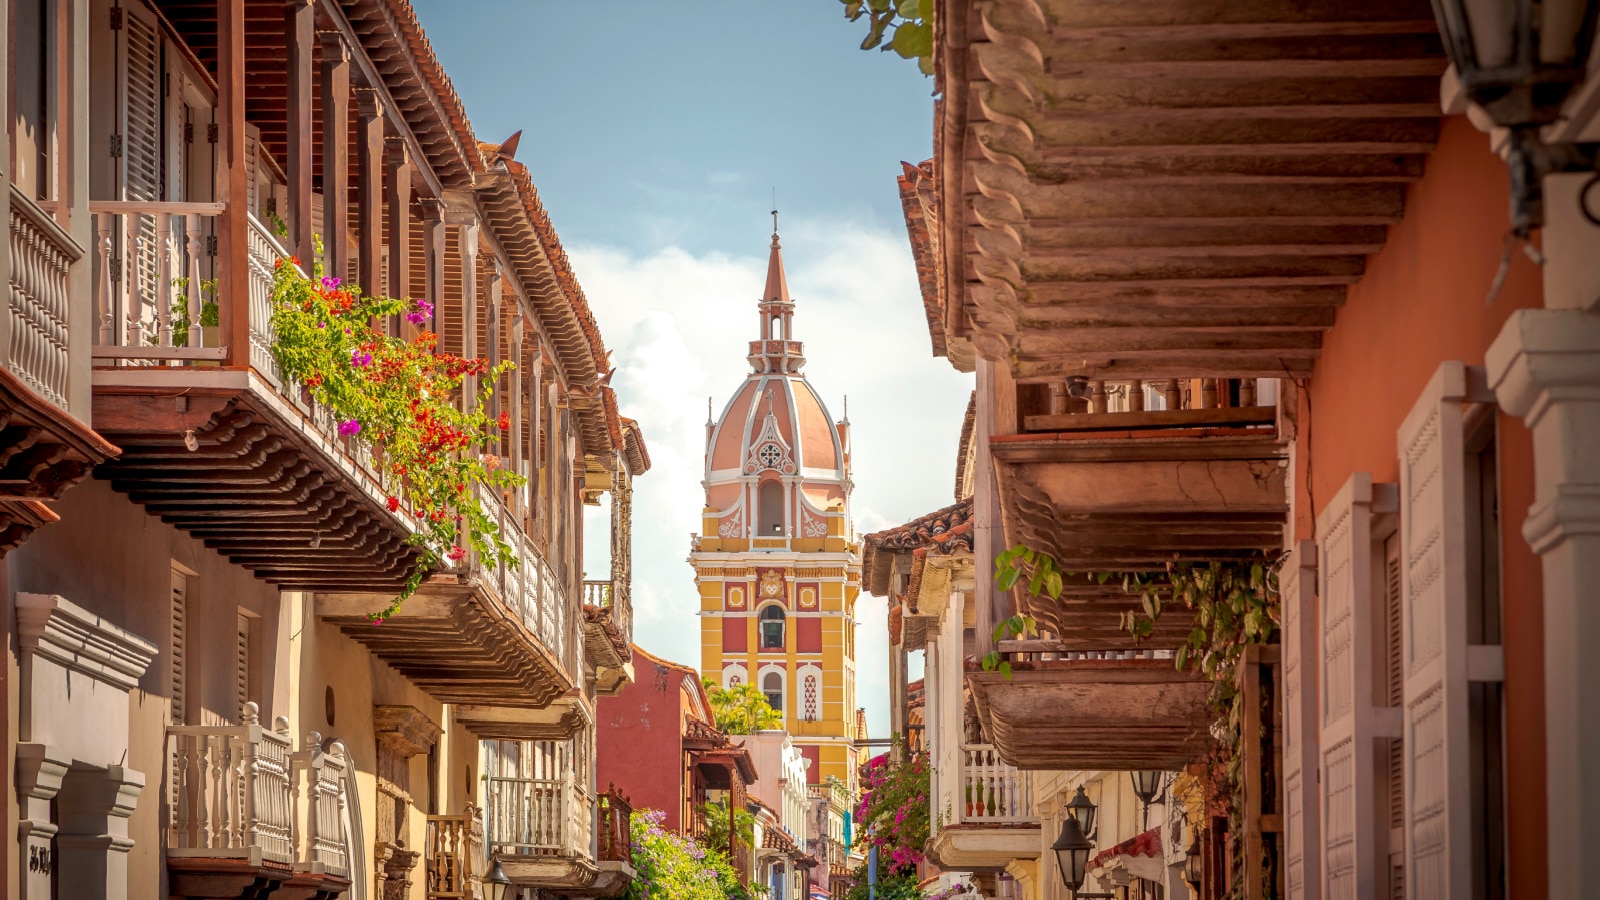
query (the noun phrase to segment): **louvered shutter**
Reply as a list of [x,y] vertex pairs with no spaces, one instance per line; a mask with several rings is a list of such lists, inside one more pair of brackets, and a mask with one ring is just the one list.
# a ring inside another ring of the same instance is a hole
[[1376,854],[1372,702],[1373,690],[1371,517],[1374,489],[1369,472],[1355,472],[1318,518],[1320,591],[1319,639],[1321,644],[1320,691],[1320,789],[1323,897],[1329,900],[1350,900],[1375,896]]
[[[1401,707],[1403,697],[1401,599],[1401,536],[1393,533],[1384,541],[1382,579],[1383,663],[1384,704],[1391,709]],[[1403,829],[1404,819],[1404,740],[1402,736],[1393,736],[1386,740],[1382,771],[1386,805],[1387,850],[1388,896],[1392,900],[1402,900],[1405,896],[1405,877]]]
[[236,620],[235,673],[235,710],[242,712],[244,705],[252,699],[251,669],[251,637],[252,623],[249,617],[239,613]]
[[1471,798],[1467,640],[1467,574],[1463,403],[1467,397],[1466,368],[1458,360],[1443,363],[1398,431],[1402,496],[1404,728],[1407,751],[1405,844],[1412,898],[1447,898],[1471,895]]
[[187,724],[187,581],[185,574],[175,568],[171,571],[171,589],[169,613],[170,659],[170,723],[176,725]]
[[[160,130],[162,110],[160,33],[152,14],[142,4],[123,7],[118,41],[120,92],[118,135],[114,140],[114,152],[120,153],[118,170],[122,200],[152,202],[161,199],[162,165]],[[123,276],[131,278],[138,306],[123,313],[144,320],[148,309],[153,310],[159,272],[156,219],[152,214],[125,219],[129,232],[122,235],[122,258],[129,261]]]
[[1316,900],[1320,896],[1319,869],[1317,770],[1318,751],[1317,662],[1317,622],[1315,601],[1316,547],[1312,541],[1301,541],[1292,549],[1280,571],[1280,594],[1284,618],[1283,641],[1284,648],[1285,744],[1283,757],[1285,805],[1286,883],[1288,900]]
[[247,196],[247,207],[250,214],[261,220],[264,201],[261,189],[260,174],[261,165],[259,160],[260,146],[259,128],[248,123],[245,127],[245,151],[244,156],[246,172]]

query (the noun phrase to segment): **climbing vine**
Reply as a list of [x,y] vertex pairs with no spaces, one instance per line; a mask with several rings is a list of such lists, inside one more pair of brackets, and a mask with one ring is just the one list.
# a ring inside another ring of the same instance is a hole
[[[437,352],[438,335],[426,329],[433,311],[430,303],[363,295],[358,287],[324,275],[319,261],[308,278],[294,257],[278,261],[271,291],[272,354],[284,378],[302,385],[314,402],[335,416],[339,435],[369,442],[385,491],[388,510],[413,516],[417,527],[407,540],[421,551],[401,591],[386,609],[368,615],[378,625],[415,591],[427,573],[447,559],[459,563],[471,549],[486,559],[511,566],[517,557],[478,498],[479,486],[496,495],[525,483],[521,476],[501,468],[499,454],[486,449],[511,424],[505,412],[492,419],[485,410],[495,379],[511,367]],[[385,335],[373,323],[403,317],[421,331],[410,340]],[[481,376],[483,387],[466,410],[455,400],[466,376]]]
[[846,18],[853,22],[866,18],[869,30],[861,45],[861,50],[893,51],[905,59],[915,59],[923,75],[933,75],[933,0],[839,0],[844,5]]

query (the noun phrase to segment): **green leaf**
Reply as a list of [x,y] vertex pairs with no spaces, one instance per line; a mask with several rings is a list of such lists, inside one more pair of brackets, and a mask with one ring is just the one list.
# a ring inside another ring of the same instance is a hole
[[900,0],[895,11],[902,17],[908,19],[913,19],[917,17],[918,9],[920,4],[918,0]]
[[893,45],[896,52],[902,57],[906,59],[930,55],[932,51],[933,36],[931,24],[916,24],[903,21],[896,29]]
[[1045,579],[1045,590],[1049,597],[1053,599],[1059,599],[1063,591],[1063,581],[1060,572],[1053,572]]
[[[1098,584],[1103,585],[1107,583],[1111,576],[1111,572],[1100,572],[1095,575]],[[1126,575],[1124,578],[1124,585],[1126,589]]]
[[917,11],[917,18],[930,23],[934,15],[934,0],[919,0]]
[[890,11],[892,6],[891,0],[867,0],[872,10],[879,13],[885,13]]
[[1012,679],[1012,668],[1009,661],[1004,661],[999,664],[999,670],[1003,677],[1008,681]]

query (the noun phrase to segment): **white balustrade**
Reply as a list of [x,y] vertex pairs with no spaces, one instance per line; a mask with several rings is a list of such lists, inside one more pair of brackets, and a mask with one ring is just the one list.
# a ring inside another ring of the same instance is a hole
[[1003,762],[995,748],[987,744],[963,744],[961,750],[960,789],[956,801],[960,806],[955,811],[956,822],[995,823],[1034,823],[1038,820],[1033,807],[1032,773],[1019,770]]
[[94,358],[144,366],[160,361],[218,360],[225,355],[214,329],[208,334],[203,312],[208,301],[203,286],[216,267],[210,247],[216,232],[216,219],[225,209],[219,202],[91,201],[97,248],[95,263],[95,302],[99,319]]
[[312,732],[307,735],[303,749],[291,755],[291,800],[292,822],[302,823],[295,831],[295,852],[296,868],[302,871],[348,877],[350,872],[348,837],[345,831],[347,797],[345,783],[349,763],[342,744],[336,742],[325,752],[320,733]]
[[512,547],[517,559],[515,566],[494,561],[491,565],[473,553],[470,561],[494,587],[502,601],[573,675],[574,662],[568,659],[568,631],[573,626],[572,607],[547,561],[523,531],[516,517],[509,512],[501,497],[478,484],[476,494],[480,505],[500,529],[501,538]]
[[48,401],[64,409],[68,408],[69,274],[71,266],[84,252],[56,222],[15,187],[10,189],[9,238],[10,251],[9,342],[5,363],[11,372]]
[[173,798],[167,845],[169,855],[259,859],[288,863],[294,862],[294,816],[291,808],[290,767],[291,746],[286,721],[278,732],[260,727],[257,705],[247,702],[239,726],[170,726],[168,732]]
[[518,855],[590,855],[592,839],[593,798],[568,776],[562,778],[546,779],[495,777],[488,779],[487,836],[491,854]]

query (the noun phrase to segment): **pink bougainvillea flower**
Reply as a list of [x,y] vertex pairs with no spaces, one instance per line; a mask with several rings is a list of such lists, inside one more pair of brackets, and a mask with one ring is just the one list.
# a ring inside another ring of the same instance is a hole
[[338,427],[338,433],[343,436],[349,437],[359,434],[361,430],[361,426],[360,422],[354,419],[350,419],[341,422]]
[[425,299],[420,299],[416,301],[416,310],[406,314],[406,319],[413,324],[419,326],[425,325],[433,315],[434,309],[433,305]]
[[448,554],[449,558],[453,561],[459,561],[465,558],[466,552],[463,548],[458,545],[452,547]]
[[331,276],[325,276],[320,280],[324,288],[331,291],[337,289],[342,282],[339,278]]
[[371,364],[372,360],[371,354],[360,350],[352,351],[352,356],[351,361],[353,366],[358,367],[365,367]]

